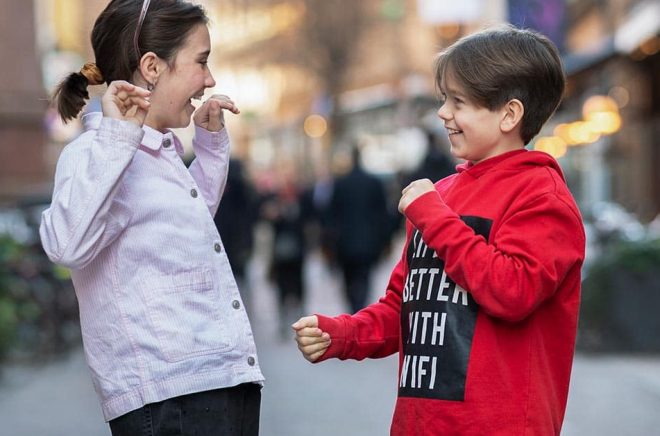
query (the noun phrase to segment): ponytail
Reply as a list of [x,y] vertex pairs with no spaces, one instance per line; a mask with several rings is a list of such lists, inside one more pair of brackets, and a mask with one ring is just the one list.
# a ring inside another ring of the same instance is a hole
[[55,101],[58,112],[65,123],[72,119],[76,118],[85,105],[85,100],[89,99],[89,95],[87,89],[88,85],[98,85],[103,83],[103,77],[100,71],[96,65],[92,63],[88,63],[82,68],[80,72],[70,74],[58,85],[54,93],[53,100]]

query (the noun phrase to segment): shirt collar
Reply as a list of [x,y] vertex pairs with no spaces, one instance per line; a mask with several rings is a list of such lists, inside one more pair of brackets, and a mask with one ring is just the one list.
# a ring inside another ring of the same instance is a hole
[[[145,134],[140,145],[150,150],[157,151],[166,143],[173,144],[177,152],[181,156],[185,152],[181,143],[174,133],[169,130],[163,133],[152,128],[144,124],[142,128]],[[92,112],[83,116],[82,120],[85,131],[90,130],[97,130],[100,126],[103,115],[101,112]]]

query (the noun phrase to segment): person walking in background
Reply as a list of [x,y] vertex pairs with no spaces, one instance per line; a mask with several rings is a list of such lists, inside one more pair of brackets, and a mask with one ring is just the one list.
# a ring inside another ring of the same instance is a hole
[[437,132],[426,130],[427,144],[427,151],[419,166],[405,177],[404,187],[413,181],[423,179],[428,179],[436,181],[444,178],[456,172],[455,169],[455,164],[445,149],[449,147],[449,141],[441,138]]
[[303,210],[306,216],[306,243],[308,247],[308,251],[319,249],[322,256],[328,266],[332,265],[335,261],[332,257],[332,239],[329,232],[328,219],[328,211],[333,192],[334,180],[331,174],[330,169],[319,164],[314,172],[315,176],[313,180],[302,193],[302,202]]
[[328,211],[327,223],[334,252],[333,256],[342,272],[346,298],[353,313],[365,307],[370,289],[370,278],[371,270],[383,251],[388,246],[391,233],[384,186],[378,178],[366,172],[361,165],[359,148],[354,147],[352,167],[348,173],[335,179]]
[[279,170],[277,185],[275,191],[264,198],[261,208],[263,217],[271,224],[273,232],[273,239],[270,263],[268,274],[270,279],[274,282],[278,293],[279,332],[282,339],[290,339],[289,327],[291,322],[302,315],[302,311],[305,291],[304,286],[303,267],[305,254],[305,231],[306,214],[301,199],[301,192],[297,180],[295,169],[291,166],[283,165]]
[[[226,182],[230,143],[224,125],[224,110],[239,114],[237,106],[225,95],[212,95],[196,111],[190,100],[202,98],[205,90],[216,85],[207,63],[211,48],[206,14],[200,6],[179,0],[112,0],[97,19],[91,35],[96,62],[67,77],[54,94],[58,109],[64,121],[77,117],[88,95],[87,85],[108,84],[102,99],[102,113],[90,113],[83,118],[85,132],[65,148],[58,160],[51,206],[42,215],[40,234],[43,246],[51,261],[69,267],[79,303],[84,350],[105,418],[114,436],[194,434],[258,435],[262,377],[251,328],[219,235],[212,220]],[[186,127],[193,118],[195,128],[193,143],[196,158],[187,169],[181,159],[182,145],[168,128]]]
[[334,357],[342,359],[380,358],[399,352],[398,396],[391,425],[391,435],[560,435],[565,410],[576,337],[585,236],[580,213],[567,187],[558,163],[548,154],[524,149],[557,107],[566,85],[557,48],[546,38],[534,32],[506,26],[464,37],[441,53],[436,67],[436,80],[444,101],[438,113],[447,128],[453,156],[465,160],[456,173],[435,183],[427,179],[414,181],[403,190],[398,210],[407,217],[407,240],[398,264],[393,271],[384,297],[353,316],[343,315],[333,318],[320,315],[305,317],[293,324],[299,348],[308,361],[318,362]]
[[247,310],[251,311],[251,293],[250,284],[246,277],[247,264],[252,254],[254,241],[254,227],[257,220],[258,208],[257,195],[251,183],[247,178],[241,161],[233,158],[229,162],[227,182],[221,202],[214,218],[215,224],[219,233],[223,240],[226,253],[233,273],[237,283]]

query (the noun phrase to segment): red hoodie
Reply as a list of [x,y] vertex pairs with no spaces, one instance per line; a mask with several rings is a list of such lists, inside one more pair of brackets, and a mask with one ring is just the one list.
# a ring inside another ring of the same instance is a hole
[[407,239],[401,259],[392,273],[384,298],[355,314],[330,318],[319,315],[319,327],[331,335],[332,344],[319,361],[334,357],[345,359],[379,358],[399,352],[399,391],[391,428],[391,435],[558,435],[563,421],[573,356],[579,304],[580,272],[584,256],[585,237],[581,217],[556,161],[545,153],[521,150],[500,155],[475,165],[469,163],[458,166],[458,173],[436,182],[436,190],[418,198],[406,208]]

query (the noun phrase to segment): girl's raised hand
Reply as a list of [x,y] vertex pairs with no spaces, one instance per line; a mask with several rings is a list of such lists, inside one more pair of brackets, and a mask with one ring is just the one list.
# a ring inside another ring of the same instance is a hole
[[121,120],[129,121],[141,127],[143,124],[149,109],[150,103],[149,99],[151,92],[143,88],[136,86],[125,81],[112,81],[108,87],[102,98],[102,109],[104,116]]
[[212,132],[217,132],[224,128],[225,124],[223,110],[228,110],[235,114],[239,114],[240,112],[233,101],[225,95],[216,94],[212,96],[198,108],[193,117],[194,123],[198,126]]

